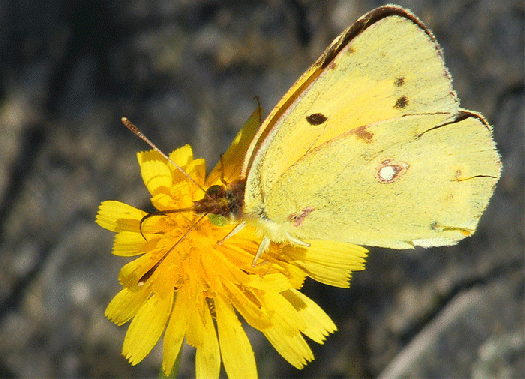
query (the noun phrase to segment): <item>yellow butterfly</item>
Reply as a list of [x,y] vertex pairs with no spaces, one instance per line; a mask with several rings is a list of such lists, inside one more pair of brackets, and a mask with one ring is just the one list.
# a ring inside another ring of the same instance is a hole
[[461,109],[440,49],[432,33],[410,11],[394,6],[384,6],[369,12],[342,33],[288,91],[261,125],[248,149],[242,166],[240,179],[221,189],[212,188],[194,208],[199,212],[225,216],[237,222],[254,225],[263,236],[258,256],[273,242],[307,246],[311,240],[326,240],[399,249],[451,245],[473,233],[500,176],[501,164],[489,124],[480,114]]

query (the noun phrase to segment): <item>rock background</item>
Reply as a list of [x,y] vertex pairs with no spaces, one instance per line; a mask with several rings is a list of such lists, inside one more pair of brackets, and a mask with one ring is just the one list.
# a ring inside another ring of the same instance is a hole
[[[253,97],[258,95],[267,112],[337,34],[366,12],[385,3],[381,1],[184,1],[23,0],[0,2],[0,265],[0,377],[157,377],[161,354],[160,345],[140,364],[132,368],[120,354],[126,327],[117,327],[104,318],[105,306],[120,288],[116,276],[125,259],[110,255],[113,234],[96,226],[94,220],[100,201],[114,199],[147,209],[150,201],[141,180],[135,154],[147,147],[119,124],[123,114],[135,122],[165,153],[189,142],[197,155],[214,165],[256,105]],[[524,6],[522,1],[400,1],[432,29],[441,44],[463,107],[482,112],[492,124],[504,167],[503,177],[475,235],[453,247],[411,251],[371,250],[366,271],[354,274],[351,290],[339,290],[308,281],[304,290],[332,316],[340,329],[322,347],[311,343],[317,359],[300,372],[285,362],[259,333],[249,329],[261,377],[476,377],[525,377],[524,293]],[[193,349],[184,349],[180,377],[193,377],[194,364]]]

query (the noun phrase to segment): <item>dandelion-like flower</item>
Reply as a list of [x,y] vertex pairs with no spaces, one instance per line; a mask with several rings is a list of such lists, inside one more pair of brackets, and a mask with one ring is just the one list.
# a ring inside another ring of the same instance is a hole
[[307,276],[334,286],[348,287],[351,271],[363,269],[367,250],[358,246],[327,241],[310,241],[309,248],[273,245],[266,251],[256,265],[251,265],[262,238],[249,225],[236,234],[228,236],[236,225],[217,226],[208,216],[189,211],[172,212],[192,208],[193,202],[203,199],[203,189],[223,184],[223,180],[235,180],[240,170],[239,164],[254,129],[249,120],[221,161],[206,180],[205,162],[201,159],[193,159],[191,147],[185,146],[170,154],[170,159],[181,167],[201,188],[191,181],[156,151],[140,152],[138,157],[143,179],[152,196],[151,200],[158,213],[150,214],[117,201],[106,201],[101,204],[97,217],[98,225],[117,233],[112,254],[123,256],[139,256],[121,269],[119,280],[123,288],[107,306],[106,315],[112,322],[121,325],[131,320],[123,345],[123,354],[134,366],[148,354],[164,332],[162,371],[169,376],[184,341],[196,348],[195,369],[197,378],[218,378],[222,361],[229,378],[256,378],[257,374],[254,354],[238,315],[254,328],[262,332],[279,353],[293,366],[301,368],[314,358],[304,336],[320,344],[337,328],[327,314],[314,302],[299,291]]

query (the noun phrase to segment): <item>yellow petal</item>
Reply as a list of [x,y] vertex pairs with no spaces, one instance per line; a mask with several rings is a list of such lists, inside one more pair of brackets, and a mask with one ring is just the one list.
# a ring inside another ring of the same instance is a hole
[[314,359],[313,353],[300,333],[296,333],[292,335],[283,334],[283,330],[281,329],[279,323],[273,327],[263,331],[264,334],[268,340],[284,359],[286,359],[290,364],[299,369],[303,368],[306,364]]
[[170,168],[167,164],[165,158],[155,151],[145,151],[137,154],[141,169],[141,174],[144,182],[148,190],[153,196],[160,192],[169,193],[172,182],[172,174]]
[[135,290],[139,289],[139,281],[154,265],[158,263],[162,255],[162,253],[157,254],[150,252],[128,263],[122,267],[119,273],[119,282],[125,287]]
[[291,288],[289,291],[283,292],[283,295],[294,307],[303,320],[306,327],[301,330],[301,332],[317,343],[323,344],[327,335],[336,331],[337,327],[327,314],[312,300],[297,290]]
[[[308,241],[310,245],[303,257],[297,259],[298,266],[302,268],[314,279],[320,282],[337,287],[348,288],[351,272],[357,270],[363,270],[365,266],[365,260],[368,250],[360,246],[351,244],[332,241]],[[283,250],[292,257],[298,254],[292,249],[286,246]]]
[[175,150],[169,154],[169,158],[174,162],[179,165],[179,166],[184,167],[191,163],[193,160],[193,154],[192,149],[190,145],[187,144]]
[[264,290],[277,292],[281,292],[294,287],[288,278],[284,275],[280,273],[276,273],[272,274],[267,274],[263,276],[259,276],[251,275],[247,284],[247,286]]
[[269,292],[265,294],[265,302],[267,307],[271,306],[273,325],[278,324],[283,335],[291,335],[296,334],[305,329],[306,325],[303,319],[299,317],[297,311],[287,299],[280,293]]
[[173,198],[171,194],[163,193],[156,193],[156,194],[152,196],[151,201],[152,204],[155,208],[156,209],[160,211],[171,210],[175,208],[174,206],[174,202]]
[[146,212],[137,209],[129,205],[116,201],[103,201],[100,206],[96,218],[96,223],[100,226],[114,232],[129,231],[140,232],[139,229],[140,221],[146,214]]
[[[202,186],[204,185],[204,181],[206,174],[206,167],[205,160],[203,159],[196,159],[188,165],[185,168],[186,173],[196,181]],[[185,181],[188,179],[185,177],[181,179]]]
[[105,312],[105,316],[114,323],[120,326],[127,322],[136,315],[140,308],[149,296],[149,292],[144,290],[140,291],[131,291],[125,288],[116,295],[108,305]]
[[219,298],[216,298],[215,304],[216,314],[216,320],[218,329],[221,354],[228,377],[234,379],[242,379],[257,378],[257,372],[253,350],[244,330],[233,309]]
[[299,316],[297,312],[287,299],[280,294],[267,293],[266,305],[271,304],[274,308],[272,316],[273,326],[265,330],[262,330],[264,334],[278,352],[291,364],[295,367],[301,368],[308,362],[314,359],[313,354],[311,350],[301,334],[301,330],[306,330],[307,326],[303,318]]
[[226,282],[222,285],[228,290],[230,300],[248,324],[257,329],[265,329],[271,326],[271,322],[265,313],[262,306],[262,302],[258,297],[258,295],[246,288],[243,290],[236,286]]
[[182,293],[179,293],[176,298],[174,307],[167,327],[165,332],[163,348],[163,356],[162,369],[166,376],[169,376],[180,350],[187,328],[187,302]]
[[215,327],[209,311],[207,307],[203,307],[199,316],[192,317],[191,324],[188,329],[187,342],[197,348],[195,359],[195,370],[196,378],[206,379],[219,377],[221,358]]
[[199,185],[203,185],[206,172],[206,167],[204,159],[197,159],[193,160],[193,154],[191,146],[186,145],[172,152],[169,156],[171,160],[182,168],[186,174],[183,173],[171,163],[167,163],[172,172],[174,183],[183,182],[187,182],[188,180],[187,175],[193,178]]
[[[243,159],[248,148],[262,121],[262,109],[258,105],[256,109],[252,114],[237,135],[226,152],[222,157],[220,162],[215,167],[207,178],[206,185],[221,184],[223,179],[227,184],[239,178],[240,172],[242,167]],[[223,171],[223,164],[224,166],[224,174]]]
[[146,355],[150,352],[159,339],[165,327],[172,304],[173,296],[162,298],[153,294],[139,310],[137,314],[133,319],[126,334],[123,346],[123,354],[133,366],[143,360]]
[[115,236],[113,249],[112,252],[114,255],[123,256],[133,256],[144,253],[147,242],[143,236],[140,233],[125,231],[119,233]]

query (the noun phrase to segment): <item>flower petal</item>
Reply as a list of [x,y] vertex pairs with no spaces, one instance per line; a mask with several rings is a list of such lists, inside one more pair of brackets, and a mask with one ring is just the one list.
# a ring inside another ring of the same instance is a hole
[[166,159],[160,155],[157,151],[152,150],[148,151],[140,152],[136,155],[140,165],[142,178],[149,192],[154,196],[160,193],[169,193],[171,185],[173,184],[172,177],[172,173],[170,168],[166,163]]
[[258,105],[256,109],[252,114],[237,135],[226,152],[222,157],[220,161],[211,172],[206,181],[206,185],[223,184],[223,180],[229,183],[239,178],[243,163],[243,159],[249,146],[262,122],[262,109]]
[[327,335],[336,331],[337,327],[327,314],[312,300],[297,290],[291,289],[281,294],[292,304],[292,306],[297,310],[300,317],[304,320],[305,328],[301,329],[301,332],[317,343],[323,344]]
[[258,276],[252,275],[247,283],[247,286],[264,290],[269,291],[281,292],[295,287],[293,285],[287,277],[281,273],[274,273],[272,274],[267,274],[263,276]]
[[257,378],[257,372],[253,350],[244,330],[236,315],[232,308],[219,298],[215,298],[216,316],[221,354],[228,377],[233,379],[240,378]]
[[138,255],[144,253],[147,242],[143,236],[139,233],[135,232],[124,231],[119,233],[115,236],[113,249],[112,252],[114,255],[123,256],[133,256]]
[[[293,259],[297,257],[296,264],[300,267],[312,278],[322,283],[338,287],[348,288],[351,272],[357,270],[363,270],[365,266],[364,262],[368,252],[368,250],[360,246],[342,242],[314,240],[309,242],[311,246],[306,249],[286,246],[282,250]],[[299,257],[296,252],[300,249],[306,251],[303,257]]]
[[259,330],[268,328],[272,325],[271,320],[267,315],[265,309],[263,309],[263,302],[255,291],[248,288],[241,289],[237,286],[230,283],[224,283],[225,288],[228,290],[229,298],[232,303],[249,325]]
[[139,282],[142,277],[154,266],[159,262],[162,252],[150,252],[128,263],[122,267],[119,273],[119,282],[126,288],[133,290],[139,290]]
[[[204,181],[206,174],[206,167],[204,159],[197,159],[192,162],[193,163],[188,164],[185,168],[186,173],[195,180],[198,184],[202,186],[204,185]],[[185,181],[188,178],[184,178]]]
[[282,357],[287,360],[290,364],[299,369],[303,368],[306,364],[314,359],[312,351],[300,333],[296,333],[291,335],[284,334],[280,324],[277,324],[272,327],[263,331],[263,333],[268,340]]
[[193,159],[193,154],[192,149],[190,145],[187,144],[175,150],[169,154],[169,158],[174,162],[180,166],[185,167],[191,163],[192,163]]
[[106,308],[105,315],[110,321],[120,326],[127,322],[136,315],[141,306],[142,306],[150,294],[149,292],[144,290],[140,291],[131,291],[125,287],[115,296]]
[[140,226],[140,221],[147,213],[131,206],[118,201],[103,201],[100,206],[96,218],[96,223],[100,226],[111,231],[116,232],[127,231],[140,232],[139,228]]
[[163,348],[163,356],[162,369],[166,376],[169,376],[178,355],[187,330],[188,323],[187,314],[187,300],[182,292],[178,292],[175,304],[171,313],[169,322],[165,332]]
[[153,294],[143,305],[133,319],[126,334],[123,346],[123,354],[129,361],[133,365],[139,363],[152,349],[159,339],[165,327],[172,305],[173,296],[169,296],[164,298]]
[[207,306],[196,306],[200,311],[199,313],[193,312],[188,330],[187,339],[188,344],[195,346],[197,349],[195,360],[195,370],[196,378],[200,378],[204,379],[211,378],[218,378],[219,376],[221,359],[218,341],[215,327],[208,308]]
[[267,293],[266,306],[271,304],[273,308],[272,316],[273,326],[263,331],[264,334],[272,344],[277,351],[291,364],[295,367],[301,368],[308,362],[314,359],[312,352],[302,335],[300,331],[308,329],[305,321],[298,313],[289,301],[281,294]]
[[206,171],[206,165],[204,159],[193,159],[193,154],[191,146],[187,145],[177,149],[169,155],[170,159],[182,168],[186,174],[184,174],[177,168],[168,162],[168,167],[172,170],[173,180],[174,183],[178,183],[182,182],[194,186],[188,179],[188,174],[194,180],[202,186],[204,182]]

